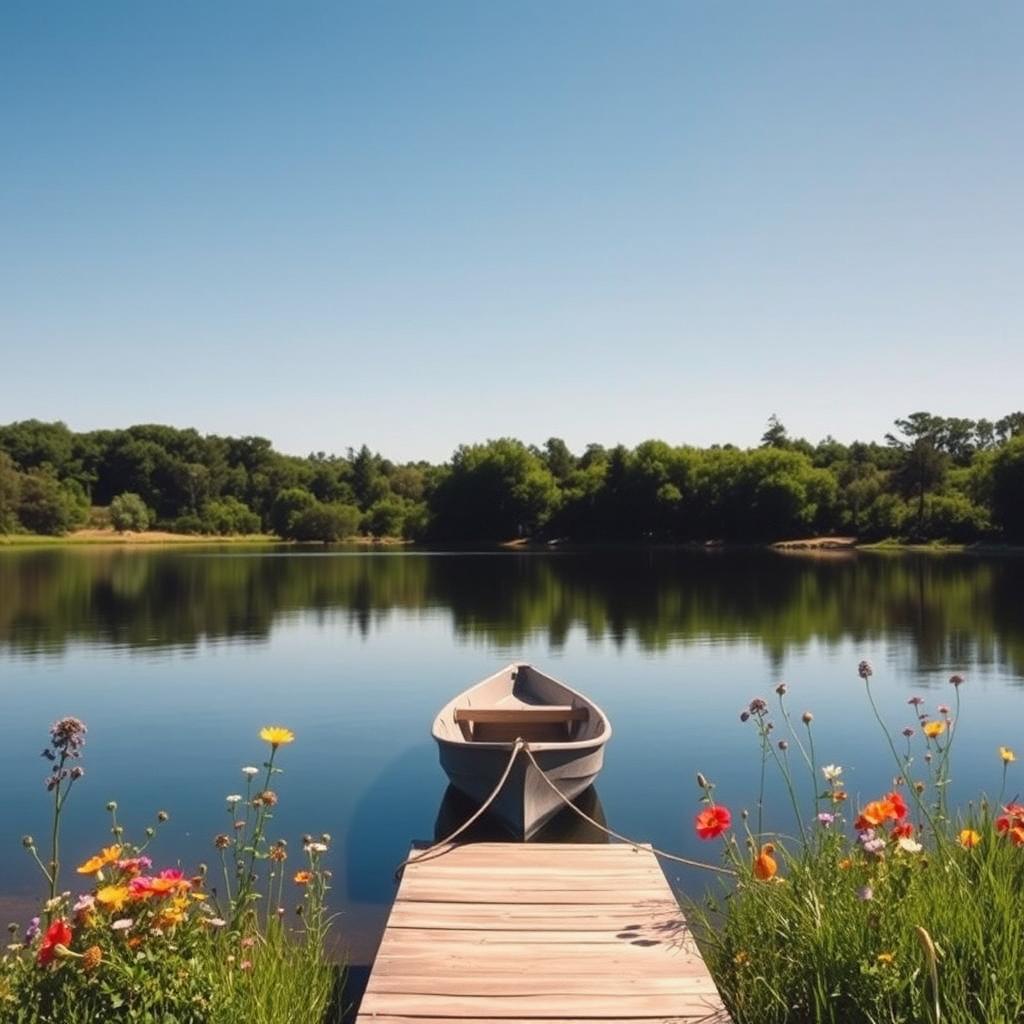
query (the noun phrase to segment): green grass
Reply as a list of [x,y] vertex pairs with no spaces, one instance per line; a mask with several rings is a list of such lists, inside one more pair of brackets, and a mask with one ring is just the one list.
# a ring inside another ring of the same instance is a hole
[[[848,808],[840,770],[826,777],[814,756],[812,716],[794,724],[785,706],[785,685],[780,683],[777,711],[756,699],[744,715],[757,729],[762,765],[781,771],[797,823],[795,838],[780,839],[751,816],[741,815],[740,835],[725,832],[724,859],[736,875],[687,909],[687,917],[735,1024],[941,1024],[1009,1024],[1024,1021],[1024,805],[1001,806],[1014,756],[993,746],[993,781],[999,783],[1000,799],[993,805],[982,797],[961,813],[946,806],[959,709],[960,676],[953,676],[948,698],[955,708],[917,706],[918,723],[911,736],[885,734],[885,754],[892,757],[896,789],[861,808]],[[862,662],[861,671],[866,697],[884,729],[871,693],[870,666]],[[768,842],[778,870],[753,870]],[[705,804],[711,805],[713,786],[701,776]]]

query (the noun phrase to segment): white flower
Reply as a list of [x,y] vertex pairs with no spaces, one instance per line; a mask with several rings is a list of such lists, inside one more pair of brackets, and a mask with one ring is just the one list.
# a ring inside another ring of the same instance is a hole
[[900,837],[897,844],[900,850],[913,854],[921,852],[923,848],[921,844],[910,838],[906,837]]
[[250,777],[257,775],[260,769],[252,766],[247,766],[242,768],[243,774]]
[[134,923],[132,919],[120,919],[111,923],[111,929],[119,931],[124,931],[130,929]]
[[242,800],[242,796],[237,794],[233,794],[226,797],[226,802],[230,805],[236,804]]
[[218,928],[225,926],[227,922],[221,918],[214,917],[207,919],[207,922],[210,926]]
[[325,853],[328,849],[327,845],[319,842],[312,842],[307,845],[306,849],[311,852],[318,853]]
[[843,770],[841,766],[833,765],[829,764],[822,767],[822,772],[825,779],[830,782],[837,780],[842,774]]

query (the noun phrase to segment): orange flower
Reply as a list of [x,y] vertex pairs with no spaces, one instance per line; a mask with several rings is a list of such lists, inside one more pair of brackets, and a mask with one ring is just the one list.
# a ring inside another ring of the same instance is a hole
[[77,873],[88,875],[92,875],[98,873],[102,868],[118,859],[122,848],[118,845],[104,848],[99,854],[88,859],[87,861],[77,868]]
[[1013,826],[1009,831],[1009,833],[1011,840],[1015,846],[1024,846],[1024,825],[1017,824]]
[[706,808],[698,813],[695,818],[695,829],[700,838],[706,840],[716,838],[724,833],[731,826],[731,815],[727,808],[719,806],[712,806]]
[[102,949],[97,945],[92,945],[85,950],[80,963],[82,971],[87,973],[97,968],[102,963]]
[[297,871],[294,877],[294,883],[301,885],[307,885],[313,878],[312,872],[305,870]]
[[853,862],[851,858],[843,858],[838,862],[838,866],[840,870],[848,870],[852,868]]
[[762,845],[759,853],[754,860],[753,870],[755,875],[759,880],[767,881],[773,878],[777,872],[777,863],[773,857],[774,847],[771,843]]
[[922,727],[922,730],[927,737],[932,739],[936,738],[944,733],[946,729],[945,722],[941,721],[926,722]]
[[982,837],[977,831],[970,829],[962,829],[959,834],[959,843],[965,848],[973,848],[980,844]]

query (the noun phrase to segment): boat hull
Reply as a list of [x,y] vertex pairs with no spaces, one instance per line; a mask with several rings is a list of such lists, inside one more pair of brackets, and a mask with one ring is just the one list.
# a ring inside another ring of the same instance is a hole
[[[520,752],[507,780],[488,810],[515,838],[529,839],[561,810],[592,784],[603,766],[604,744],[602,740],[585,750],[541,749],[533,753],[544,774],[558,792],[547,785],[525,752]],[[508,763],[513,748],[491,749],[439,742],[440,764],[454,786],[477,803],[483,803],[496,787]]]

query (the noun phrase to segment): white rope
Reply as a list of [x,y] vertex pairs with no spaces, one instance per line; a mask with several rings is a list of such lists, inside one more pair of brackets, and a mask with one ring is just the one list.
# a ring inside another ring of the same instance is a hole
[[446,837],[438,841],[416,854],[412,854],[399,864],[395,872],[395,879],[399,881],[405,868],[410,865],[439,856],[447,850],[439,849],[448,845],[482,816],[500,792],[509,776],[515,761],[520,751],[527,748],[526,742],[518,737],[515,742],[508,762],[497,784],[485,801],[469,819]]
[[[525,752],[545,783],[567,807],[594,827],[611,837],[638,849],[644,845],[603,825],[588,815],[560,791],[548,777],[538,763],[528,743],[521,738],[517,738],[506,766],[497,784],[481,806],[460,826],[446,837],[408,857],[396,868],[395,879],[399,881],[406,866],[444,855],[453,841],[483,815],[501,791],[520,752]],[[679,856],[662,850],[652,845],[650,850],[659,857],[688,866],[735,876],[737,872],[731,869]]]
[[[645,845],[606,827],[588,815],[561,792],[547,776],[541,768],[528,744],[523,743],[523,749],[544,781],[563,803],[591,825],[610,836],[636,848]],[[690,859],[666,852],[650,845],[651,851],[660,857],[689,866],[736,876],[736,871],[721,866]]]

